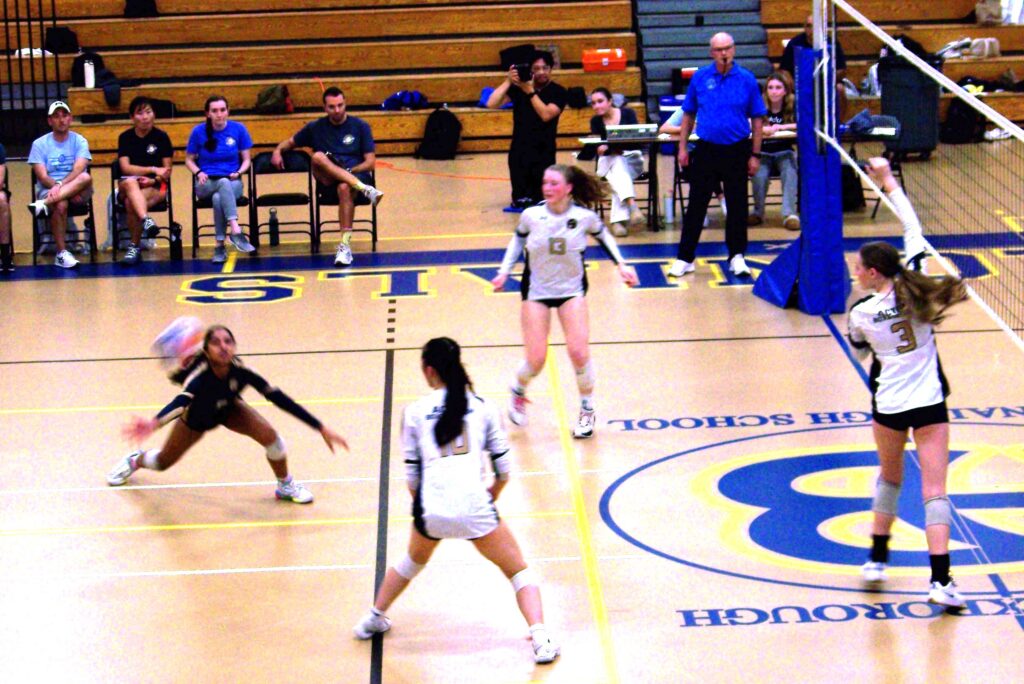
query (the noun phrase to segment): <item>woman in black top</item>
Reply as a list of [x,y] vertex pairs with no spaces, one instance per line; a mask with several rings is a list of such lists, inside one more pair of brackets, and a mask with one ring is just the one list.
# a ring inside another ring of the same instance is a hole
[[[607,145],[599,145],[596,150],[598,157],[596,174],[607,181],[611,189],[611,207],[609,218],[611,232],[618,237],[627,235],[627,222],[644,223],[644,218],[636,205],[633,181],[642,172],[644,165],[642,152],[638,150],[628,150],[617,146],[612,148]],[[638,123],[636,112],[628,107],[619,108],[613,105],[611,93],[607,88],[599,87],[591,93],[591,104],[595,114],[590,120],[591,134],[607,140],[607,125],[634,125]]]
[[284,442],[273,427],[240,397],[244,389],[251,385],[272,403],[319,431],[333,453],[335,444],[348,448],[344,438],[326,426],[283,392],[246,366],[237,358],[235,338],[229,329],[221,325],[213,325],[206,331],[202,352],[188,364],[171,375],[172,382],[182,385],[182,391],[151,420],[136,416],[124,429],[125,436],[136,442],[141,442],[163,425],[175,421],[162,449],[139,450],[123,458],[107,476],[108,485],[115,486],[123,485],[138,468],[165,470],[173,465],[202,437],[203,433],[220,425],[250,437],[266,448],[267,459],[278,480],[276,498],[307,504],[314,499],[310,491],[292,479],[288,472]]
[[754,208],[748,217],[748,224],[752,226],[762,224],[765,212],[765,202],[770,175],[774,173],[779,175],[783,191],[782,206],[783,224],[786,229],[799,231],[800,221],[797,209],[798,177],[796,153],[794,148],[795,142],[796,123],[792,82],[787,73],[775,72],[767,79],[763,94],[768,113],[764,122],[761,163],[758,172],[752,177],[752,184]]

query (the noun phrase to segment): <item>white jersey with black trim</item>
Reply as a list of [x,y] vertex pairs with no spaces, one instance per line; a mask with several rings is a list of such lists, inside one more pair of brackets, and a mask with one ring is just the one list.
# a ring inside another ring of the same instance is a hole
[[[516,230],[516,236],[525,240],[526,264],[523,280],[527,300],[537,300],[566,298],[585,294],[585,272],[584,253],[587,247],[587,235],[595,237],[606,231],[601,218],[590,209],[572,203],[564,214],[552,214],[546,203],[525,209]],[[518,253],[511,255],[511,262],[507,251],[505,261],[500,270],[505,273],[510,271]]]
[[462,436],[439,448],[434,435],[434,428],[443,411],[446,392],[442,387],[406,407],[403,422],[402,444],[408,483],[419,491],[419,500],[428,531],[435,537],[472,536],[456,532],[465,528],[465,522],[482,515],[496,522],[497,518],[485,481],[487,472],[492,470],[499,477],[506,478],[509,470],[508,444],[498,411],[489,403],[467,391],[468,404]]
[[870,349],[876,359],[870,374],[875,407],[879,413],[893,414],[940,403],[949,392],[938,357],[933,326],[904,317],[899,310],[894,290],[883,293],[876,293],[859,301],[851,308],[848,319],[849,338],[854,347],[864,352]]

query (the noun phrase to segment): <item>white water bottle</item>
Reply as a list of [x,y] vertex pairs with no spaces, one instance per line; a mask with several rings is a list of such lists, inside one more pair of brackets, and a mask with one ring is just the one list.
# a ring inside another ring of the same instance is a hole
[[675,202],[672,194],[663,195],[663,219],[666,226],[674,223],[675,219],[674,212]]
[[89,88],[95,88],[95,66],[93,60],[85,60],[83,65],[84,87]]

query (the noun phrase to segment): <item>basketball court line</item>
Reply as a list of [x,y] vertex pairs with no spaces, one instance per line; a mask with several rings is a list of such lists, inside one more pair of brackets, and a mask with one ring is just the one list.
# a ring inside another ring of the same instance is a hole
[[561,386],[556,355],[548,354],[546,366],[561,446],[566,466],[566,473],[570,487],[570,492],[587,585],[591,608],[596,624],[609,683],[616,684],[619,680],[611,631],[597,564],[581,481],[576,452],[570,432],[571,424],[565,408],[566,398]]
[[[394,373],[394,350],[388,350],[385,354],[383,400],[383,417],[382,421],[378,511],[373,594],[375,598],[384,580],[387,566],[387,539],[389,511],[389,479]],[[378,684],[382,681],[383,659],[383,633],[377,633],[372,636],[371,647],[370,672],[369,676],[371,684]]]
[[[0,528],[0,538],[18,537],[79,536],[103,534],[228,530],[270,528],[309,527],[326,527],[378,523],[382,521],[391,521],[401,523],[411,522],[413,518],[409,515],[399,515],[387,517],[383,515],[370,516],[300,520],[255,520],[209,523],[183,523],[140,525],[82,526],[38,528]],[[503,513],[503,516],[512,519],[541,519],[574,516],[574,511],[532,511]]]
[[[373,566],[367,564],[317,564],[286,566],[259,566],[235,568],[162,570],[150,571],[120,571],[101,573],[56,573],[51,575],[35,573],[28,575],[0,575],[0,583],[17,582],[51,584],[57,582],[85,581],[117,579],[192,577],[299,572],[332,572],[357,570],[361,571],[370,570]],[[578,563],[583,559],[578,556],[563,556],[561,557],[526,557],[528,563],[544,564],[565,563]],[[648,560],[647,555],[615,555],[599,556],[598,560],[609,561]],[[434,560],[430,567],[464,567],[468,563],[456,561]]]

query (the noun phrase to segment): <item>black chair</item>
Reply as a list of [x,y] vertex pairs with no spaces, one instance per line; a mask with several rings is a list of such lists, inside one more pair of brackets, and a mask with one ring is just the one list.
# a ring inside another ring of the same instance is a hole
[[[658,229],[650,224],[651,210],[652,202],[656,202],[657,198],[652,197],[650,190],[650,176],[649,171],[645,169],[637,178],[633,179],[634,188],[637,189],[642,186],[648,188],[644,197],[640,197],[639,193],[634,197],[638,207],[642,209],[648,218],[648,228]],[[598,212],[603,221],[605,217],[606,206],[610,207],[610,199],[601,201],[598,207]],[[646,158],[646,162],[648,166],[653,163],[657,163],[657,159]],[[598,167],[600,156],[595,161],[595,174]]]
[[[342,232],[337,220],[321,220],[321,210],[324,205],[337,207],[339,200],[336,185],[325,186],[317,182],[316,187],[315,217],[316,229],[316,244],[315,251],[319,251],[323,232]],[[372,251],[376,251],[378,236],[378,227],[377,208],[361,193],[353,191],[353,199],[356,207],[367,205],[371,205],[371,217],[364,219],[353,218],[353,231],[370,233],[372,242]],[[338,225],[337,230],[325,231],[323,227],[331,224]],[[375,172],[371,171],[370,184],[376,186]],[[370,228],[355,228],[359,224],[369,224]]]
[[[172,185],[169,181],[166,197],[149,209],[150,214],[157,213],[166,213],[166,225],[161,228],[156,238],[168,241],[170,258],[174,261],[183,261],[183,253],[181,241],[182,226],[174,221],[173,206]],[[119,160],[115,159],[111,166],[110,182],[111,194],[114,198],[113,207],[115,214],[126,211],[123,198],[118,191],[118,181],[121,175],[121,170]],[[120,242],[123,238],[130,239],[127,228],[119,228],[116,216],[112,218],[113,232],[111,236],[112,260],[117,261]]]
[[[192,182],[192,257],[196,258],[202,236],[215,237],[215,223],[200,224],[198,211],[203,209],[212,211],[212,196],[201,200],[197,196],[194,176]],[[238,179],[242,182],[243,195],[235,200],[238,208],[249,207],[250,199],[244,194],[244,190],[250,188],[251,180],[248,171],[243,178]],[[249,224],[239,221],[242,226],[249,227]],[[230,232],[226,227],[226,234]],[[238,216],[241,218],[241,211]]]
[[[68,218],[84,218],[83,225],[72,239],[70,231],[66,235],[66,243],[68,247],[78,244],[88,246],[90,261],[95,263],[98,251],[98,247],[96,238],[95,219],[92,194],[86,203],[82,204],[74,203],[69,203]],[[43,245],[42,237],[50,233],[49,216],[36,216],[33,211],[29,209],[32,219],[33,247],[33,265],[38,265],[38,257]],[[40,188],[37,184],[33,183],[33,189],[37,197]]]
[[[272,153],[264,152],[257,155],[252,162],[250,195],[253,199],[250,203],[250,242],[258,249],[260,245],[261,230],[266,228],[270,246],[278,246],[279,234],[303,234],[309,236],[311,254],[316,252],[317,244],[316,218],[314,214],[314,195],[311,159],[308,153],[300,150],[283,152],[284,170],[279,170],[270,163]],[[305,183],[305,192],[260,193],[258,189],[259,177],[274,174],[301,174]],[[286,206],[306,206],[308,210],[308,221],[292,221],[260,222],[258,210],[262,207],[283,207]],[[309,230],[293,229],[281,230],[280,226],[306,226]]]

